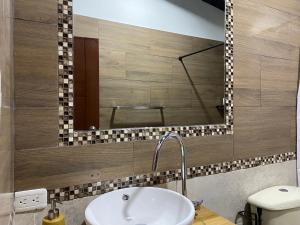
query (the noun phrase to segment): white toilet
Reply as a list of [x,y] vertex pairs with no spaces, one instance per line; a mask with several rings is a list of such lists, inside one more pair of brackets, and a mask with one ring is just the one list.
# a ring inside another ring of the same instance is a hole
[[291,186],[277,186],[268,188],[250,196],[247,201],[258,210],[259,220],[261,221],[258,225],[300,225],[300,188]]

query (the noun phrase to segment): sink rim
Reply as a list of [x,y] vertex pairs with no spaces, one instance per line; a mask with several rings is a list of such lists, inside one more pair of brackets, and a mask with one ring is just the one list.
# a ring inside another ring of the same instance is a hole
[[108,194],[119,192],[123,192],[129,189],[131,190],[138,189],[146,189],[150,190],[166,192],[177,196],[184,200],[185,201],[191,209],[190,211],[184,219],[176,224],[177,225],[187,224],[189,221],[193,221],[195,215],[195,211],[194,206],[191,200],[179,193],[175,191],[168,189],[157,187],[149,187],[145,186],[147,187],[132,187],[124,188],[112,191],[102,194],[98,197],[89,203],[85,210],[85,219],[88,224],[92,224],[92,221],[89,220],[88,215],[89,214],[91,209],[88,207],[92,204],[95,203],[104,196]]

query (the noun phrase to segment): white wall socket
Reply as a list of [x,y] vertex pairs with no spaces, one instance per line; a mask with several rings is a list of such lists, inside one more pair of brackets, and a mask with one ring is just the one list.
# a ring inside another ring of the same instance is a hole
[[14,201],[15,211],[18,212],[26,212],[35,210],[39,210],[43,209],[47,207],[47,190],[45,189],[34,189],[36,190],[32,190],[17,192],[15,192],[15,203]]

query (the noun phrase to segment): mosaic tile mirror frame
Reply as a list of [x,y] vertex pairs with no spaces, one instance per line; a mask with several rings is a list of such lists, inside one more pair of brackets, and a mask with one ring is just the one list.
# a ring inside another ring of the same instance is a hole
[[102,130],[80,131],[74,130],[74,85],[73,62],[73,0],[58,0],[58,64],[59,98],[59,146],[73,146],[91,144],[102,143],[125,142],[143,140],[150,140],[157,139],[166,132],[170,131],[178,133],[183,137],[218,135],[233,134],[233,5],[232,0],[225,0],[225,70],[224,93],[224,124],[201,125],[185,126],[153,127]]

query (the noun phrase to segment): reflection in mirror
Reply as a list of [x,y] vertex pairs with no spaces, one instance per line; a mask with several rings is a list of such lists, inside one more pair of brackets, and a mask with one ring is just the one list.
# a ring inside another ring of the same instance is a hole
[[224,109],[223,105],[224,89],[224,0],[207,0],[203,1],[195,0],[184,1],[180,0],[74,0],[74,126],[76,130],[88,130],[92,126],[98,129],[129,128],[138,127],[173,126],[216,124],[224,124]]

